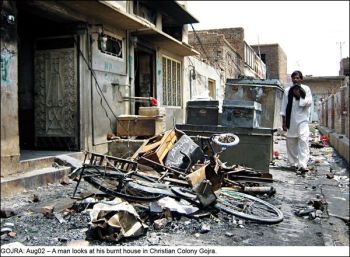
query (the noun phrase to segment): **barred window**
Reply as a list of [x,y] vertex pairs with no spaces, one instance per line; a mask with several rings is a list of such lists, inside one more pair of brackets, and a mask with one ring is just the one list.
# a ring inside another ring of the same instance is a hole
[[162,60],[163,76],[163,105],[170,106],[181,106],[182,104],[182,91],[181,93],[182,84],[181,73],[182,75],[181,68],[181,63],[172,59],[163,56]]
[[100,41],[99,40],[98,46],[99,50],[104,53],[110,55],[117,56],[115,57],[123,58],[122,49],[122,41],[116,38],[112,37],[108,35],[105,35],[106,39],[105,47],[103,48]]

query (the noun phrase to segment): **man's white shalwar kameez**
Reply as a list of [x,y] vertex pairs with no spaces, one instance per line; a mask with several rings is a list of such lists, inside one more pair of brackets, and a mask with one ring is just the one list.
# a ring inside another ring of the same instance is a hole
[[[310,88],[307,86],[302,84],[301,86],[304,90],[306,94],[304,99],[300,97],[300,100],[297,100],[294,96],[293,99],[289,129],[287,129],[287,135],[286,144],[288,159],[289,163],[294,166],[301,168],[307,169],[307,163],[309,159],[309,148],[308,144],[309,134],[309,125],[308,125],[310,113],[310,108],[312,104],[312,97]],[[282,101],[281,110],[280,114],[286,117],[286,109],[288,101],[288,93],[291,86],[285,89]]]

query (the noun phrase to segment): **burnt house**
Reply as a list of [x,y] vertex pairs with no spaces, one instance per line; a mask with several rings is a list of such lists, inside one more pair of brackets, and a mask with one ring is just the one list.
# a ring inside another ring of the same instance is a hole
[[252,47],[244,40],[244,29],[239,27],[240,28],[227,28],[203,30],[189,32],[189,43],[201,54],[201,58],[214,67],[218,68],[222,71],[223,81],[225,82],[227,78],[236,78],[243,76],[253,77],[257,79],[266,79],[266,66]]
[[85,150],[106,153],[108,146],[107,133],[115,132],[117,116],[124,114],[137,114],[140,106],[149,105],[147,98],[154,97],[166,110],[166,124],[171,127],[173,116],[178,120],[183,120],[183,65],[184,57],[199,54],[187,42],[187,24],[199,22],[186,10],[186,2],[168,1],[37,1],[1,1],[1,175],[5,176],[29,170],[33,167],[26,162],[26,151],[37,151],[56,150],[68,152],[79,152]]

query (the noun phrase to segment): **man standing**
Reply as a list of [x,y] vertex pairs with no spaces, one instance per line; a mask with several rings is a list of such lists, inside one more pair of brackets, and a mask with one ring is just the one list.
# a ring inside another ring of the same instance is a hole
[[282,101],[281,110],[280,114],[282,115],[283,125],[283,130],[287,132],[287,136],[286,143],[288,159],[289,163],[294,166],[298,173],[304,173],[308,171],[307,163],[309,159],[309,124],[310,108],[313,101],[310,88],[307,86],[302,84],[303,76],[300,71],[294,71],[291,76],[293,85],[285,89]]

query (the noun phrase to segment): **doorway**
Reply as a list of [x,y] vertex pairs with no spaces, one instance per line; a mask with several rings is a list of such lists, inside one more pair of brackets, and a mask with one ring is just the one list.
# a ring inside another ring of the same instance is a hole
[[211,99],[215,100],[216,98],[216,87],[215,80],[209,79],[208,80],[208,85],[209,97],[211,97]]
[[48,19],[49,15],[39,12],[30,12],[24,4],[18,4],[18,105],[19,137],[21,156],[23,152],[44,150],[57,151],[76,151],[80,150],[79,139],[78,63],[75,36],[67,21],[53,20]]
[[39,39],[36,40],[34,57],[34,90],[35,94],[34,99],[34,146],[39,149],[47,149],[74,150],[78,150],[77,97],[77,64],[76,51],[74,41],[74,37],[68,36],[58,37]]
[[155,72],[154,74],[155,66],[155,52],[152,50],[145,47],[137,46],[135,49],[135,60],[134,64],[135,76],[135,97],[142,97],[146,98],[142,100],[142,99],[135,101],[135,114],[139,114],[139,107],[146,107],[150,106],[150,102],[146,99],[150,97],[155,97]]

